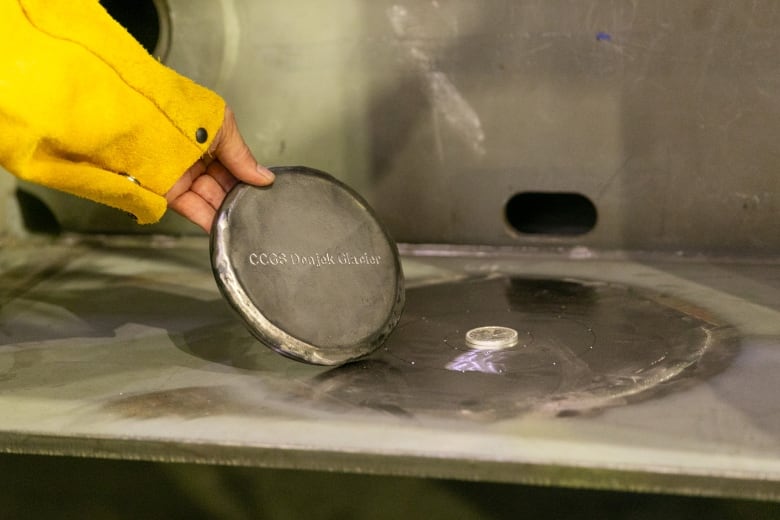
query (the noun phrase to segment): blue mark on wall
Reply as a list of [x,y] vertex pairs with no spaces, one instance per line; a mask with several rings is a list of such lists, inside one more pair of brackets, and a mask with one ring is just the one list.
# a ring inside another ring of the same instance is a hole
[[596,40],[599,41],[606,41],[611,42],[612,40],[612,36],[608,33],[599,31],[596,35]]

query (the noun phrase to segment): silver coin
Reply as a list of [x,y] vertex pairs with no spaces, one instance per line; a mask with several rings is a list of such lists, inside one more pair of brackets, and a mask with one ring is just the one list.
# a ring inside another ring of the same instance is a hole
[[465,339],[468,346],[481,349],[501,349],[513,347],[518,344],[518,333],[513,329],[507,327],[497,326],[485,326],[469,330],[465,335]]

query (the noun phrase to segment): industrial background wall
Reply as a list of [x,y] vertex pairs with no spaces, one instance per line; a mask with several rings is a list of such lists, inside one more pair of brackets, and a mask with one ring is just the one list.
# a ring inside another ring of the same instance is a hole
[[[393,1],[339,0],[323,3],[295,0],[285,2],[157,0],[146,23],[159,26],[147,44],[172,67],[221,93],[234,106],[251,147],[265,165],[303,164],[331,172],[367,195],[398,241],[517,245],[582,246],[604,248],[766,254],[780,249],[777,223],[779,188],[777,143],[780,138],[780,10],[774,1],[533,1]],[[108,227],[103,209],[85,208],[67,198],[26,187],[47,203],[62,226],[79,230],[132,230],[126,216],[116,214]],[[191,230],[176,220],[167,230]]]

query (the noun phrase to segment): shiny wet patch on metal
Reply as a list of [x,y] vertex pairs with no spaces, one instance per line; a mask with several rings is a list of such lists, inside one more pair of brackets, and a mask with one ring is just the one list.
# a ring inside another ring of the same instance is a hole
[[[403,318],[385,346],[368,360],[337,368],[322,376],[315,395],[324,402],[391,412],[400,416],[463,417],[480,421],[500,420],[531,412],[560,416],[590,413],[606,407],[617,406],[678,390],[719,372],[731,362],[740,342],[735,328],[699,306],[659,292],[626,285],[589,280],[529,278],[493,275],[482,278],[410,288]],[[492,349],[474,348],[467,336],[513,336],[499,327],[484,327],[484,323],[501,323],[517,332],[517,344],[514,348]]]

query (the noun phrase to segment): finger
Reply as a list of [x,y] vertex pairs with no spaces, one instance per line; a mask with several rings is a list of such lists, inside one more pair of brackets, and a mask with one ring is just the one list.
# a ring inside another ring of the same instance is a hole
[[174,200],[189,190],[195,179],[205,171],[205,164],[201,159],[195,163],[186,171],[184,173],[171,188],[165,196],[169,202]]
[[219,208],[225,198],[226,192],[220,184],[211,175],[201,175],[192,183],[191,191],[197,194],[211,206],[215,210]]
[[258,185],[267,185],[273,182],[275,176],[269,170],[259,165],[239,132],[232,110],[226,106],[225,117],[215,149],[214,154],[225,167],[237,178],[248,183]]
[[169,204],[169,207],[197,225],[203,229],[206,233],[210,233],[211,227],[216,213],[213,207],[205,200],[192,191],[185,193]]
[[228,192],[240,181],[218,161],[214,161],[209,166],[206,172],[209,176],[213,177],[216,182],[218,182],[224,191]]

